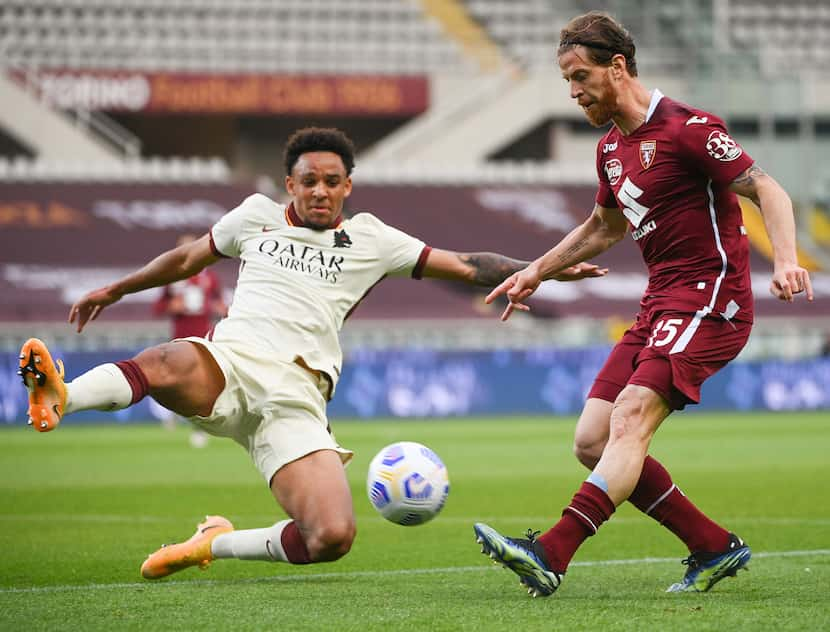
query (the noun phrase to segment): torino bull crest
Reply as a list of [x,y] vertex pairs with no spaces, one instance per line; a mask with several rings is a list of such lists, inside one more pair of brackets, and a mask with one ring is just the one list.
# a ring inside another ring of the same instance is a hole
[[374,457],[369,467],[367,481],[367,492],[370,502],[385,519],[400,525],[411,526],[422,524],[434,518],[442,509],[449,492],[449,484],[446,466],[435,452],[423,445],[412,442],[399,442],[385,447]]

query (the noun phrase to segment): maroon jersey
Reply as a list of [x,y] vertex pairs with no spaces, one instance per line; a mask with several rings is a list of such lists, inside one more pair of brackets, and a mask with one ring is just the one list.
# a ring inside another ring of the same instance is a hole
[[221,300],[221,288],[218,276],[211,270],[205,269],[190,278],[165,286],[162,295],[157,301],[154,307],[155,312],[160,315],[168,313],[170,303],[174,300],[181,301],[176,313],[172,315],[173,333],[173,338],[182,338],[192,336],[205,336],[211,327],[216,303]]
[[597,146],[597,168],[600,186],[595,200],[601,207],[620,208],[630,224],[632,236],[640,248],[649,271],[649,282],[642,304],[663,305],[668,309],[695,312],[704,317],[711,313],[747,322],[752,322],[753,306],[749,265],[749,246],[737,197],[727,188],[735,178],[754,163],[751,157],[728,135],[723,120],[711,114],[670,99],[655,92],[646,122],[626,137],[614,125]]

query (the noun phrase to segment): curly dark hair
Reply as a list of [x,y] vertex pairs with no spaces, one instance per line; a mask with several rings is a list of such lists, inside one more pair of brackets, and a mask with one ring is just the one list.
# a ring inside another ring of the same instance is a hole
[[628,72],[632,77],[636,77],[638,73],[635,57],[636,49],[632,36],[624,27],[608,14],[600,11],[592,11],[586,14],[575,17],[561,30],[559,47],[557,52],[559,56],[578,45],[586,47],[591,61],[599,65],[610,65],[613,57],[618,54],[623,55],[625,59]]
[[294,166],[301,155],[308,152],[327,151],[339,155],[344,165],[347,175],[351,175],[354,165],[354,157],[355,149],[353,143],[345,133],[335,128],[325,128],[309,127],[298,130],[289,138],[284,151],[284,165],[286,174],[290,175]]

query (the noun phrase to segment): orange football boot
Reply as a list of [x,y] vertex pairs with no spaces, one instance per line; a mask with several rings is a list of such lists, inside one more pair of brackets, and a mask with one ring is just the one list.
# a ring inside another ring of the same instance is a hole
[[232,523],[222,516],[206,516],[205,521],[199,524],[195,533],[192,537],[183,543],[164,545],[145,560],[141,567],[141,574],[146,579],[158,579],[188,567],[198,565],[202,570],[206,569],[214,558],[211,551],[211,542],[220,534],[230,532],[234,530]]
[[44,342],[36,338],[31,338],[23,344],[19,357],[20,363],[18,372],[29,393],[28,423],[40,432],[49,432],[57,427],[65,411],[67,391],[64,381],[64,367],[61,360],[54,362]]

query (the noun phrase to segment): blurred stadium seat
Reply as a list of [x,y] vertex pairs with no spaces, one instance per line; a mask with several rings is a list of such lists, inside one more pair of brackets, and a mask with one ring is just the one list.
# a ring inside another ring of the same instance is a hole
[[453,42],[444,37],[438,24],[425,18],[417,2],[377,0],[283,0],[276,2],[251,0],[147,2],[143,0],[108,2],[66,2],[54,0],[11,0],[0,5],[0,40],[4,41],[12,60],[43,66],[67,66],[79,69],[125,69],[214,72],[286,72],[290,73],[405,74],[438,71],[467,70],[466,60]]

